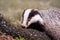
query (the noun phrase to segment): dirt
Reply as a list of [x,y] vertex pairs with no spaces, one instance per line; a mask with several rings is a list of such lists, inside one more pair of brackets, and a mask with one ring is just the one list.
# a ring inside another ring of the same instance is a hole
[[7,33],[4,33],[0,32],[0,40],[14,40],[12,36],[8,35],[5,34]]

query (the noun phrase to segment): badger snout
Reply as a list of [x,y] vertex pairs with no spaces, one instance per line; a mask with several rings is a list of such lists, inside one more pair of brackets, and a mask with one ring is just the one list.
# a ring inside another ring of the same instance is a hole
[[21,24],[22,29],[23,28],[27,28],[27,25],[23,24]]
[[25,26],[21,25],[22,28],[25,28]]

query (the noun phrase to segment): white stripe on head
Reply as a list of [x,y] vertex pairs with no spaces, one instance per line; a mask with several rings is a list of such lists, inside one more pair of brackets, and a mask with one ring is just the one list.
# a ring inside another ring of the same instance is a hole
[[38,14],[33,17],[32,18],[28,23],[28,26],[32,23],[39,21],[40,24],[43,24],[44,23],[42,18],[41,18],[39,14]]
[[22,25],[24,25],[26,27],[28,25],[26,25],[29,14],[32,10],[33,9],[27,9],[24,14],[23,16],[24,16],[23,22]]

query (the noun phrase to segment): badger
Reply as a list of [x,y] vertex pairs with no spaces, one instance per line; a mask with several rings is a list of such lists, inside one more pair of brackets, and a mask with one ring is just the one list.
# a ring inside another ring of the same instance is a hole
[[32,9],[25,9],[23,12],[21,20],[21,26],[24,28],[32,28],[38,30],[42,32],[44,32],[53,40],[60,40],[60,9],[58,8],[51,8],[44,10]]

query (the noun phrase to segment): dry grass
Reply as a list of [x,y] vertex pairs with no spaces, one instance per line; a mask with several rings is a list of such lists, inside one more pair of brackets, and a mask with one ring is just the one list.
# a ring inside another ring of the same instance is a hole
[[5,19],[7,20],[12,24],[16,26],[20,26],[20,18],[22,13],[24,9],[29,8],[34,8],[41,9],[45,9],[49,8],[53,6],[54,7],[60,7],[58,4],[59,4],[60,0],[0,0],[0,13],[2,13],[3,14]]

